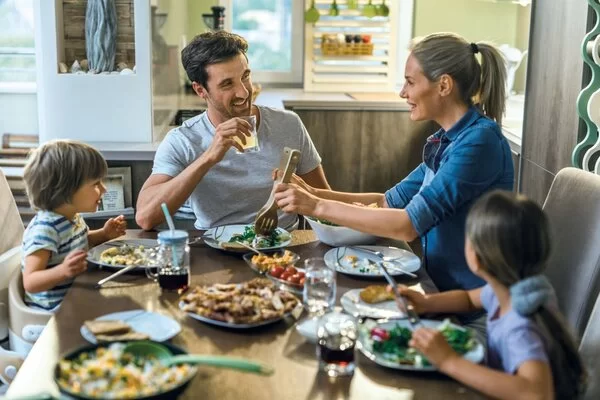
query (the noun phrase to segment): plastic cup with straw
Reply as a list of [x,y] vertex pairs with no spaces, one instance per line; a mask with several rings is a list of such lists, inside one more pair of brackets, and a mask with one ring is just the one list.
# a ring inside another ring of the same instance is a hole
[[[168,225],[172,236],[174,236],[175,228],[173,220],[169,212],[167,205],[163,202],[161,205],[162,210],[164,214]],[[173,245],[171,253],[172,253],[172,257],[173,267],[177,269],[179,268],[176,252],[175,246]]]

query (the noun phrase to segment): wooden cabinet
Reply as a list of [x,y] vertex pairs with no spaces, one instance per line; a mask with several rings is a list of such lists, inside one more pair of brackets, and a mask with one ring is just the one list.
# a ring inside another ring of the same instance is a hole
[[294,109],[305,125],[323,160],[323,167],[330,184],[334,190],[356,192],[384,192],[405,177],[421,162],[422,150],[427,137],[436,130],[435,124],[427,122],[414,122],[410,120],[410,114],[405,111],[326,110]]

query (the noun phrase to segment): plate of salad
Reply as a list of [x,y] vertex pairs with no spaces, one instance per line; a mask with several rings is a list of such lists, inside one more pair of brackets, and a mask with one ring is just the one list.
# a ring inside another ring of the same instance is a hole
[[257,249],[264,250],[279,249],[288,246],[291,242],[291,234],[282,228],[277,228],[268,236],[257,236],[254,230],[254,226],[251,224],[247,225],[228,225],[209,229],[203,234],[202,238],[208,246],[219,249],[236,252],[246,252],[249,250],[238,242],[241,242]]
[[[426,358],[413,348],[409,347],[408,343],[412,337],[412,329],[408,320],[401,320],[382,322],[367,320],[361,327],[359,331],[358,346],[361,352],[367,357],[376,363],[385,367],[403,370],[428,371],[435,371],[436,369]],[[476,339],[474,334],[471,330],[452,323],[447,319],[443,321],[427,320],[421,320],[422,326],[440,330],[452,348],[466,359],[475,363],[480,363],[485,358],[485,350],[483,345]]]

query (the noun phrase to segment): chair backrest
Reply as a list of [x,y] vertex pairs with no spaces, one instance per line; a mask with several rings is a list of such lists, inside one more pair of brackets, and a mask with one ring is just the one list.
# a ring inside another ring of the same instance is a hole
[[24,228],[17,206],[8,183],[4,174],[0,168],[0,218],[1,224],[0,235],[0,254],[1,254],[12,248],[21,244]]
[[4,340],[8,336],[9,318],[9,289],[8,289],[10,280],[15,270],[19,268],[21,263],[21,247],[18,246],[1,254],[0,255],[0,340]]
[[582,335],[600,289],[600,176],[574,168],[564,168],[557,174],[551,186],[543,207],[550,221],[553,244],[553,250],[545,272],[556,290],[560,309],[579,337]]
[[588,370],[588,388],[582,400],[595,400],[600,399],[600,381],[598,378],[600,375],[600,295],[596,301],[593,310],[591,314],[581,342],[579,351],[584,362]]

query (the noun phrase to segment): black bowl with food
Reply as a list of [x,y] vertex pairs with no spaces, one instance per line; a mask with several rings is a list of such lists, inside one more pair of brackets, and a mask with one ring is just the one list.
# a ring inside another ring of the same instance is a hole
[[[63,356],[55,368],[55,381],[60,391],[71,398],[88,400],[105,399],[163,400],[174,399],[181,395],[197,372],[197,368],[186,364],[169,367],[163,366],[158,360],[147,357],[136,357],[123,351],[126,343],[120,343],[87,345],[72,351]],[[182,348],[164,342],[160,345],[167,347],[173,355],[188,354]]]

